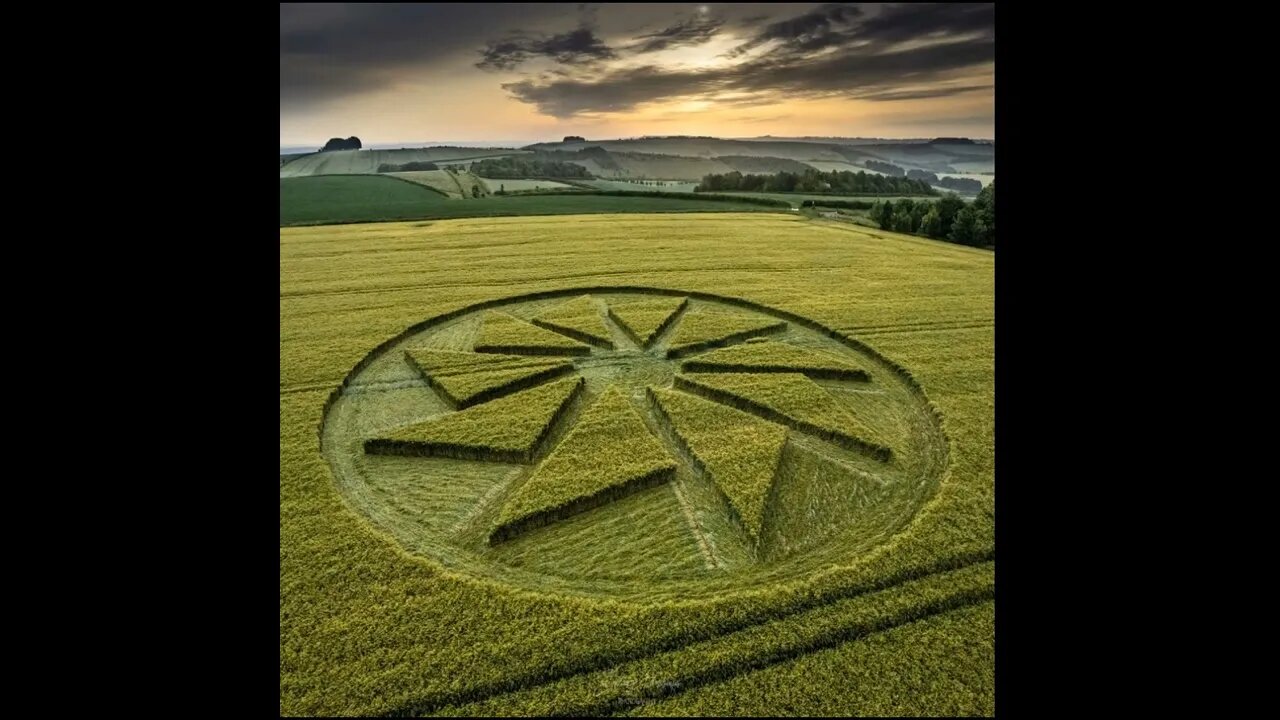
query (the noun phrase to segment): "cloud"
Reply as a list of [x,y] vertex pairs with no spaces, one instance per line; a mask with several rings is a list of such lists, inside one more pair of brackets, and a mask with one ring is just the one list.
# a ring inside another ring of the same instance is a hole
[[[627,112],[642,104],[678,98],[710,100],[719,104],[758,105],[790,99],[838,96],[878,102],[890,102],[950,96],[992,88],[990,67],[995,56],[992,6],[988,5],[888,6],[868,18],[859,8],[842,5],[826,5],[793,18],[772,23],[729,53],[739,62],[703,69],[657,67],[601,68],[548,80],[527,79],[502,85],[515,99],[535,106],[541,113],[562,119],[581,114]],[[768,46],[763,54],[747,59],[743,57],[750,50]],[[679,25],[668,28],[673,36],[680,36]],[[666,30],[651,35],[661,38]]]
[[731,51],[730,55],[735,57],[775,40],[790,42],[794,41],[813,46],[824,43],[833,33],[833,28],[838,25],[845,25],[851,20],[862,15],[862,9],[852,5],[828,4],[808,13],[792,18],[770,24],[748,41]]
[[653,52],[675,47],[700,44],[709,41],[724,25],[726,21],[700,15],[675,24],[653,33],[639,36],[636,43],[626,49],[631,52],[638,53]]
[[455,4],[280,4],[280,100],[282,110],[298,111],[387,86],[407,77],[475,56],[475,48],[494,36],[494,28],[535,27],[557,23],[574,14],[573,7],[554,4],[497,4],[480,7]]
[[475,67],[491,70],[510,70],[532,58],[539,57],[551,58],[562,64],[573,64],[617,58],[616,53],[601,41],[590,28],[581,27],[572,31],[547,37],[533,37],[526,34],[514,35],[503,41],[490,43],[482,52],[483,59]]

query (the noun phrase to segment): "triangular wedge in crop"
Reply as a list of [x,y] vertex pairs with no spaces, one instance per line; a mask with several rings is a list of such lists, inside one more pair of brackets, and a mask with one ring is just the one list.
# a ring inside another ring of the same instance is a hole
[[682,363],[681,368],[686,372],[802,373],[809,378],[869,381],[870,377],[865,369],[825,351],[768,340],[758,342],[750,342],[714,350]]
[[457,458],[515,463],[531,461],[553,426],[584,386],[584,379],[577,377],[553,382],[454,413],[399,429],[381,437],[365,440],[365,453],[453,457]]
[[725,403],[772,421],[781,423],[841,446],[870,453],[883,461],[889,461],[891,452],[870,428],[851,414],[833,397],[813,381],[799,373],[732,373],[718,374],[679,375],[674,379],[676,388]]
[[590,347],[558,333],[535,326],[505,313],[491,311],[486,314],[474,349],[478,352],[503,353],[529,355],[590,355]]
[[668,346],[667,357],[672,358],[686,355],[751,337],[784,330],[787,323],[781,321],[726,313],[699,311],[688,313],[681,321]]
[[532,323],[540,327],[561,333],[577,340],[604,348],[613,349],[614,345],[610,334],[596,305],[589,295],[584,295],[559,305],[533,318]]
[[727,500],[753,541],[758,541],[763,531],[769,497],[787,439],[787,429],[730,407],[681,392],[649,388],[649,399],[666,419],[679,439]]
[[681,312],[687,307],[688,299],[684,297],[677,297],[609,304],[609,315],[626,332],[630,339],[642,348],[648,348],[655,338],[680,316]]
[[510,394],[573,371],[574,367],[571,361],[537,357],[424,349],[406,350],[406,360],[456,408],[462,409]]
[[490,536],[490,543],[505,540],[528,531],[594,508],[633,492],[672,480],[676,465],[661,443],[650,432],[627,398],[616,387],[610,386],[591,407],[585,409],[572,429],[546,458],[530,478],[517,488],[504,504]]

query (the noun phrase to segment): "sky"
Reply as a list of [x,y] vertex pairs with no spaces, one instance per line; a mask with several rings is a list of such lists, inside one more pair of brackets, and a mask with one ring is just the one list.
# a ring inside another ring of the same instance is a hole
[[365,146],[403,142],[495,140],[530,143],[577,135],[595,140],[648,135],[902,137],[956,136],[994,139],[994,4],[520,4],[280,4],[280,146],[319,146],[332,137],[358,136]]

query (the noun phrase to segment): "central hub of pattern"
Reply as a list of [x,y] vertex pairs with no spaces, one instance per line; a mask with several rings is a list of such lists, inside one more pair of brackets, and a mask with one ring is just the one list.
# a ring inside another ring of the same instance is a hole
[[405,337],[365,364],[325,419],[325,450],[349,499],[412,550],[501,580],[593,592],[630,593],[641,587],[746,584],[751,576],[784,577],[850,559],[902,526],[931,492],[941,471],[945,442],[922,394],[888,363],[806,320],[781,317],[739,301],[607,290],[549,299],[517,300],[426,327]]

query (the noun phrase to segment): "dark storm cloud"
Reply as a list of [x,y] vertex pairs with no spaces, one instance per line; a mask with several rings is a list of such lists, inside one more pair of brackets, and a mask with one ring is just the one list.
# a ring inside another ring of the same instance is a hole
[[[712,98],[717,104],[758,105],[787,99],[837,95],[885,102],[952,95],[985,87],[977,69],[994,61],[994,10],[992,4],[854,5],[721,4],[699,13],[696,5],[626,4],[617,5],[436,3],[432,4],[281,4],[281,109],[295,111],[381,88],[406,79],[430,78],[471,65],[507,74],[498,80],[469,69],[482,82],[500,82],[515,99],[535,106],[545,114],[563,118],[577,114],[627,110],[644,103],[675,97]],[[730,64],[697,70],[648,60],[643,68],[625,65],[671,48],[704,44],[722,35],[742,40],[726,57]],[[527,74],[517,72],[534,59],[544,60]]]
[[434,4],[280,4],[280,79],[281,107],[294,110],[381,87],[418,70],[473,55],[475,49],[507,29],[573,20],[577,14],[573,5],[525,4],[477,5],[438,3]]
[[851,6],[825,5],[802,15],[770,24],[729,53],[736,59],[775,40],[783,41],[760,55],[728,66],[699,70],[650,66],[576,75],[542,83],[529,79],[502,85],[518,100],[535,105],[544,114],[564,119],[580,113],[623,112],[646,102],[676,97],[716,97],[720,93],[731,93],[742,104],[759,104],[791,98],[840,96],[882,102],[949,96],[989,88],[991,83],[957,81],[994,61],[993,8],[989,5],[888,6],[871,15]]
[[860,36],[882,42],[899,42],[934,35],[955,35],[978,33],[990,38],[994,33],[994,4],[959,4],[939,3],[935,4],[911,4],[895,6],[861,24],[859,30]]
[[820,43],[832,35],[834,27],[843,25],[862,14],[862,10],[856,6],[839,4],[828,4],[808,13],[771,24],[749,41],[735,49],[731,54],[736,56],[774,40],[789,41],[797,41],[807,44]]
[[724,25],[726,21],[705,17],[694,17],[670,26],[656,32],[643,35],[637,38],[638,42],[626,49],[638,53],[653,52],[680,46],[701,44],[710,40]]
[[485,69],[510,70],[534,56],[551,58],[562,64],[574,64],[615,58],[616,54],[596,36],[590,28],[582,27],[569,32],[548,37],[531,37],[524,33],[516,34],[503,41],[490,43],[482,53],[484,59],[475,66]]

